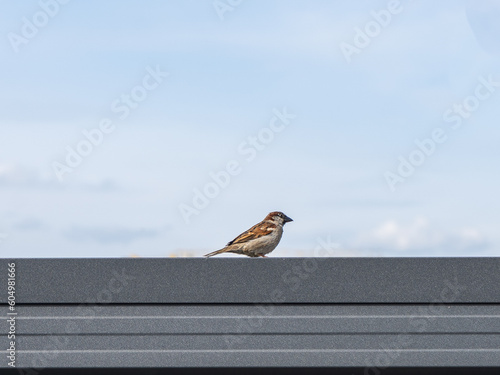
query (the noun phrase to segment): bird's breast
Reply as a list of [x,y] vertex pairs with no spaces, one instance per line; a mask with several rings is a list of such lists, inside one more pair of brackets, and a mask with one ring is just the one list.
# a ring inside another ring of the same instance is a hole
[[248,242],[247,246],[246,246],[248,250],[252,251],[256,251],[260,253],[267,253],[273,250],[279,243],[283,233],[283,230],[281,226],[278,226],[274,231],[267,235],[253,240]]

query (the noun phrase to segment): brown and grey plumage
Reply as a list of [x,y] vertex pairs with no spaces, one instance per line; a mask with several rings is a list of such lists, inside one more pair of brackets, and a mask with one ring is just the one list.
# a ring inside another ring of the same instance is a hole
[[283,226],[288,222],[294,221],[283,213],[276,211],[268,214],[263,221],[255,225],[231,241],[223,248],[205,255],[205,257],[210,257],[219,254],[228,252],[246,255],[252,257],[266,257],[265,255],[273,251],[277,246],[281,239],[283,231]]

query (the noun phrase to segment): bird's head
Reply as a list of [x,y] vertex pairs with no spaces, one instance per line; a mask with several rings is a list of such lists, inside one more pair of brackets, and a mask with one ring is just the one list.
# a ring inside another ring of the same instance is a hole
[[292,222],[293,220],[289,217],[283,213],[278,211],[275,211],[268,214],[265,219],[266,220],[272,221],[280,225],[283,225],[288,222]]

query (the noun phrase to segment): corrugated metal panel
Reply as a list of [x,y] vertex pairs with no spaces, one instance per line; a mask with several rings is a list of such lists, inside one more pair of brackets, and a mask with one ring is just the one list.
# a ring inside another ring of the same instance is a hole
[[[451,303],[498,303],[500,299],[500,271],[500,258],[267,258],[237,258],[117,259],[16,259],[19,288],[17,292],[19,303],[76,303],[89,302],[120,303],[355,303],[430,303],[435,300],[446,299]],[[6,285],[7,272],[0,272],[1,285]],[[0,292],[0,303],[6,302],[6,295]]]
[[[163,306],[159,305],[109,306],[23,306],[19,308],[18,333],[24,335],[71,334],[71,326],[82,334],[155,334],[159,335],[192,334],[307,334],[386,334],[409,333],[415,334],[430,333],[455,334],[500,334],[500,305],[440,305],[430,308],[425,305],[281,305],[185,305]],[[0,323],[0,330],[6,332],[7,322],[3,319]]]
[[[210,259],[179,259],[56,260],[49,271],[50,260],[18,260],[17,353],[17,367],[53,368],[104,367],[151,367],[164,368],[187,367],[342,367],[363,368],[368,374],[386,367],[500,366],[500,299],[498,295],[498,259],[477,259],[416,259],[391,259],[387,265],[381,259],[322,259],[315,271],[302,278],[296,288],[279,276],[304,265],[304,259]],[[223,296],[224,283],[251,272],[258,273],[261,292],[245,286],[236,297],[234,287],[228,296]],[[207,274],[211,275],[201,302],[193,303],[200,295],[194,285],[200,284]],[[281,291],[279,303],[269,304],[267,292]],[[332,272],[339,263],[353,272],[360,267],[356,274]],[[0,339],[0,346],[7,348],[8,338],[4,334]],[[7,332],[8,322],[1,320],[0,331]],[[366,268],[377,277],[365,278]],[[141,302],[149,299],[162,300],[154,304]],[[106,304],[87,304],[102,298]],[[158,282],[154,288],[151,297],[147,288]],[[409,298],[427,303],[407,303]],[[179,287],[186,295],[171,290]],[[7,308],[2,306],[2,315],[7,316]],[[128,275],[122,283],[117,280]],[[272,273],[267,263],[274,266]],[[410,290],[411,298],[404,293]],[[0,366],[6,368],[5,360]]]
[[438,363],[442,366],[500,366],[500,305],[469,306],[443,305],[432,311],[421,305],[354,306],[308,305],[287,306],[279,305],[199,306],[195,305],[175,306],[147,306],[85,306],[87,314],[78,306],[25,306],[20,309],[18,324],[18,362],[20,366],[35,367],[46,365],[53,367],[77,366],[144,366],[148,367],[223,366],[291,366],[296,367],[335,366],[432,366]]

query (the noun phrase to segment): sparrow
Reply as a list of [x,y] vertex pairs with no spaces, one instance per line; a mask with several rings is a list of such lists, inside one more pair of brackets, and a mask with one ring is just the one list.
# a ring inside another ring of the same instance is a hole
[[206,258],[219,254],[228,252],[245,255],[252,257],[267,257],[264,255],[273,251],[279,243],[283,232],[283,226],[288,222],[294,221],[283,213],[276,211],[270,213],[260,222],[241,234],[231,241],[223,248],[205,255]]

